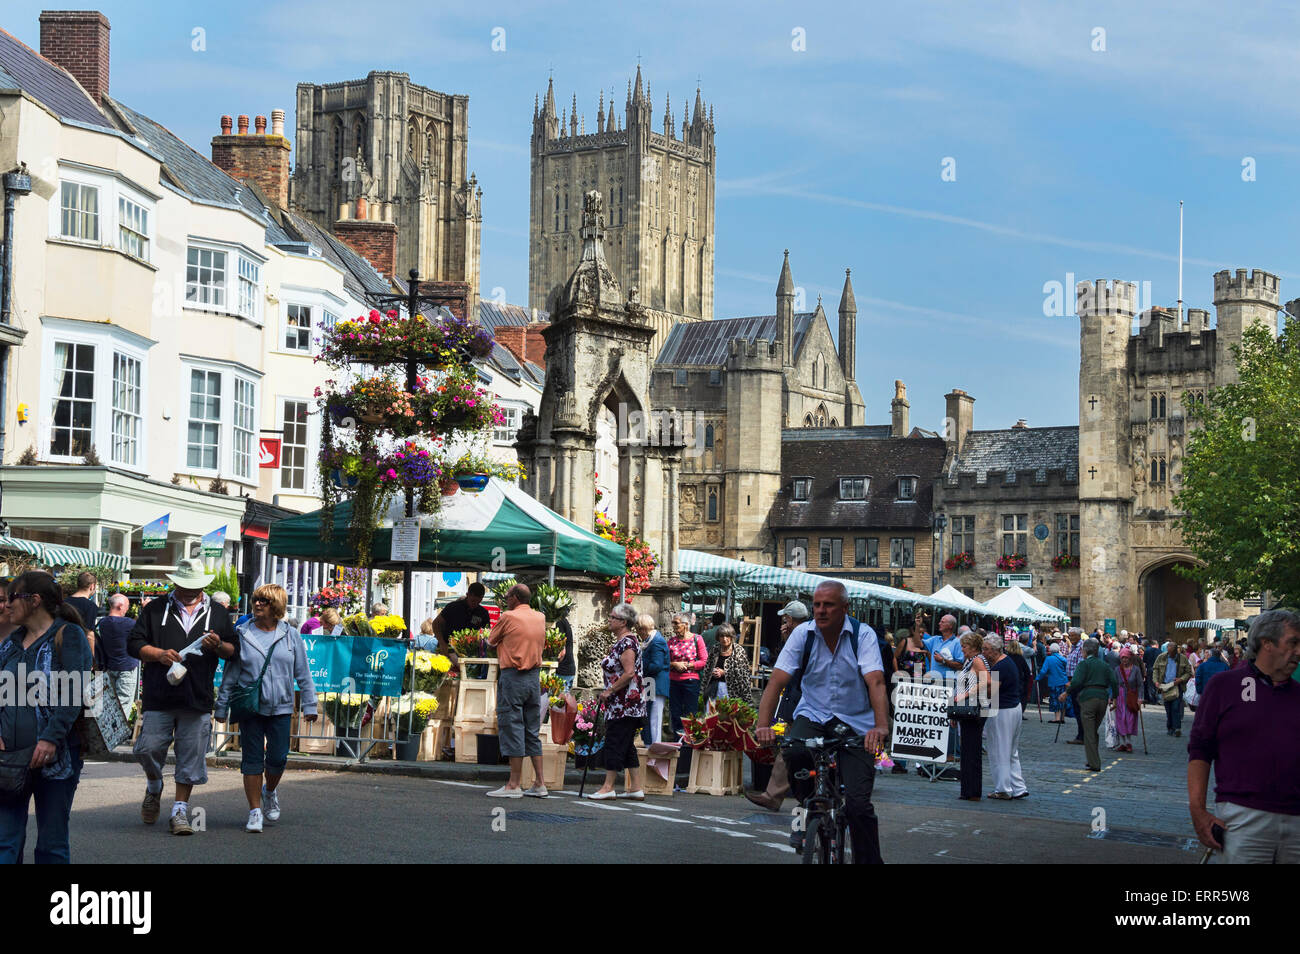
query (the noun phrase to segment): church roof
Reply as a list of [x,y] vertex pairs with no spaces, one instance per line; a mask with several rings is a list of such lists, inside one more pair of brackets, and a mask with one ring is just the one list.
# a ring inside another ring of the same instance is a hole
[[[676,323],[669,333],[655,363],[659,366],[724,366],[729,352],[729,341],[736,337],[752,342],[758,339],[776,340],[779,331],[776,315],[767,315]],[[793,359],[798,359],[804,338],[811,323],[814,312],[793,314]]]
[[1063,472],[1067,481],[1078,481],[1079,431],[1077,425],[1039,428],[1014,428],[984,431],[972,431],[965,442],[962,452],[949,467],[948,480],[953,483],[961,473],[974,473],[977,484],[986,484],[989,472],[1006,473],[1008,482],[1014,482],[1017,472],[1034,471],[1034,482],[1045,482],[1049,471]]
[[[946,449],[944,440],[931,438],[889,438],[889,425],[852,428],[782,430],[782,486],[769,514],[769,524],[775,529],[840,528],[846,531],[862,529],[929,528],[935,480],[941,475]],[[866,500],[859,501],[840,500],[839,477],[869,476]],[[792,482],[795,477],[812,477],[812,484],[807,502],[792,500]],[[917,478],[914,501],[898,502],[899,479],[903,475]]]
[[0,28],[0,90],[21,90],[52,111],[62,120],[109,128],[110,124],[83,87],[67,72],[4,30]]

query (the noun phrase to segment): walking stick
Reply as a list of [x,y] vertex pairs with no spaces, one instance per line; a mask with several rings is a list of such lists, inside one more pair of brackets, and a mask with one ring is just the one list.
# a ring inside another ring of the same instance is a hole
[[1144,755],[1149,755],[1145,735],[1144,704],[1140,704],[1139,710],[1137,714],[1143,741]]

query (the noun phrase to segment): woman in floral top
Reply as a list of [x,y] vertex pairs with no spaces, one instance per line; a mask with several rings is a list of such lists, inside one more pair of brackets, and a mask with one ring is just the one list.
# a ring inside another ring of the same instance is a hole
[[625,769],[630,771],[630,787],[620,797],[636,800],[644,800],[640,766],[634,743],[634,736],[645,720],[646,706],[642,688],[642,659],[634,629],[637,613],[630,604],[622,603],[611,609],[609,624],[615,642],[601,663],[605,686],[599,697],[605,711],[604,765],[606,770],[604,785],[588,797],[598,800],[615,798],[614,785],[619,772]]
[[672,620],[673,634],[668,641],[670,661],[670,700],[671,730],[676,739],[682,734],[682,715],[695,715],[699,712],[700,674],[708,662],[708,653],[703,638],[689,632],[687,617],[683,614],[678,614]]

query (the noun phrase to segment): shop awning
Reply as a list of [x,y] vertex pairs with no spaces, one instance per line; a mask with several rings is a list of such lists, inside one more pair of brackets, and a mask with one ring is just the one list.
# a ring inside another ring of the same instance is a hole
[[76,565],[91,566],[104,566],[116,570],[126,572],[129,568],[129,558],[123,555],[88,549],[50,544],[10,537],[0,537],[0,549],[10,549],[31,554],[44,564],[50,566]]
[[1228,618],[1220,618],[1175,622],[1175,629],[1213,629],[1220,630],[1244,628],[1244,621]]
[[[527,568],[550,568],[614,577],[625,575],[626,548],[567,521],[512,484],[493,478],[481,493],[460,492],[444,500],[440,513],[421,518],[420,562],[412,569],[513,570]],[[345,501],[335,508],[330,542],[323,541],[321,510],[272,523],[268,551],[272,555],[347,565],[354,563],[354,553],[348,544],[351,504]],[[371,550],[372,566],[379,569],[405,566],[390,560],[393,520],[404,515],[404,500],[395,500],[375,532]]]

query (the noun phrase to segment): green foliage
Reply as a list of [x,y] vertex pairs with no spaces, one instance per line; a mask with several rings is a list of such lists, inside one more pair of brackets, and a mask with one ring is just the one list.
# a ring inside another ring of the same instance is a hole
[[232,567],[223,565],[216,573],[213,580],[205,589],[205,593],[226,592],[231,598],[232,607],[237,606],[240,595],[237,571]]
[[485,584],[491,592],[496,606],[504,610],[506,606],[506,597],[509,591],[519,581],[514,577],[510,577],[505,579]]
[[386,594],[390,593],[395,587],[401,584],[403,577],[402,571],[393,570],[384,570],[376,573],[375,585]]
[[1268,589],[1277,598],[1293,601],[1300,597],[1300,321],[1289,321],[1283,334],[1275,340],[1269,328],[1254,325],[1245,332],[1241,346],[1235,348],[1241,381],[1214,390],[1209,407],[1194,402],[1188,405],[1188,418],[1201,426],[1191,436],[1182,469],[1182,485],[1174,502],[1184,513],[1179,522],[1186,545],[1204,565],[1185,573],[1230,599],[1242,599]]
[[570,594],[564,588],[543,582],[533,585],[531,604],[532,608],[541,611],[546,617],[548,624],[555,622],[568,612],[573,606],[573,600]]
[[96,578],[99,589],[99,598],[103,599],[108,592],[114,581],[114,570],[104,566],[89,566],[76,564],[66,566],[56,574],[56,579],[65,597],[73,594],[77,589],[77,577],[83,572],[91,572]]

